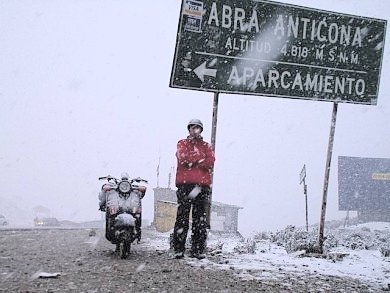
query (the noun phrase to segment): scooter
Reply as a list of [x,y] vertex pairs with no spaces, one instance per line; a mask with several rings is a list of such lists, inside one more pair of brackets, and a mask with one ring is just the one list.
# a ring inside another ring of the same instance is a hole
[[103,184],[99,196],[99,209],[106,212],[106,227],[105,236],[110,242],[116,245],[116,251],[122,259],[126,259],[130,253],[131,245],[135,240],[140,241],[141,237],[142,199],[146,192],[148,181],[140,178],[130,179],[128,173],[122,173],[120,180],[109,175],[103,177],[99,177],[99,180],[106,180],[107,182]]

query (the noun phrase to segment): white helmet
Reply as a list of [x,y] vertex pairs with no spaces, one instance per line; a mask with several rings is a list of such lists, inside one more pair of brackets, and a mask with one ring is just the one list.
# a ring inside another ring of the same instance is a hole
[[195,125],[199,126],[201,129],[201,133],[203,130],[203,122],[202,124],[201,120],[197,119],[191,119],[188,123],[187,128],[189,131],[190,127],[190,126]]

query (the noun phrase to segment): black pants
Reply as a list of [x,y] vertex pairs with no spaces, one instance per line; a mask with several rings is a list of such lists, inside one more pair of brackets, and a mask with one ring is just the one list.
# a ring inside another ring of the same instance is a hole
[[207,186],[201,186],[201,192],[194,198],[189,197],[190,192],[194,189],[196,185],[192,184],[182,185],[178,186],[177,195],[178,206],[173,238],[173,247],[176,252],[185,252],[185,244],[189,227],[189,216],[191,207],[192,205],[192,216],[191,253],[198,254],[203,253],[206,245],[207,231],[207,226],[206,207],[208,203],[211,191],[211,189]]

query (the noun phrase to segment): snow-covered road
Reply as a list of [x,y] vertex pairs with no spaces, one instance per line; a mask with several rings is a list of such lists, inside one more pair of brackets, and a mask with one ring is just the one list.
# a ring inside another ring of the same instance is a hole
[[114,291],[167,292],[183,291],[188,292],[252,292],[256,291],[277,292],[379,292],[386,288],[389,274],[387,262],[373,251],[359,251],[346,257],[341,261],[334,262],[328,259],[302,258],[292,254],[287,254],[282,248],[264,241],[257,242],[254,254],[238,252],[237,247],[243,244],[239,238],[210,235],[208,258],[200,261],[187,257],[181,260],[172,259],[169,252],[168,233],[162,234],[150,229],[144,229],[143,243],[133,246],[133,253],[129,259],[121,260],[113,252],[114,246],[103,238],[103,230],[97,230],[95,235],[90,235],[90,229],[27,229],[11,230],[0,230],[0,292],[110,292]]

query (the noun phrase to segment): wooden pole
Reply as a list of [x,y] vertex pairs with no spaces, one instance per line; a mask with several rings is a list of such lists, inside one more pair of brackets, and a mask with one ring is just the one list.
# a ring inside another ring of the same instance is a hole
[[331,124],[329,137],[328,150],[327,156],[325,173],[324,182],[321,214],[320,220],[319,235],[318,241],[320,252],[323,253],[324,234],[325,216],[326,212],[327,198],[329,179],[330,170],[333,148],[335,130],[337,114],[338,103],[333,101],[333,108]]
[[[215,152],[216,139],[217,125],[218,104],[219,94],[220,93],[216,92],[214,94],[213,109],[212,126],[211,141],[211,145],[214,152]],[[206,214],[208,227],[210,230],[211,226],[211,214],[212,194],[212,188],[213,180],[214,170],[212,170],[211,179],[212,184],[211,185],[211,191],[209,200],[208,204],[206,208]]]
[[212,124],[211,143],[213,151],[215,152],[216,137],[217,125],[218,104],[219,94],[218,92],[214,93],[213,110]]

